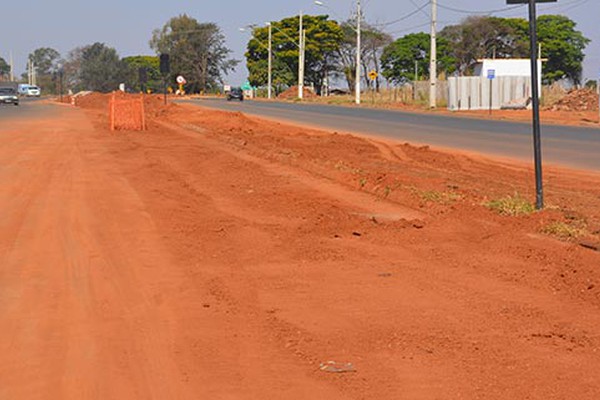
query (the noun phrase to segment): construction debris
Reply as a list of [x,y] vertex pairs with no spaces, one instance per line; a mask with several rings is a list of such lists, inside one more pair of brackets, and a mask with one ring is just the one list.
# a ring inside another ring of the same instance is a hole
[[598,110],[599,106],[598,99],[598,95],[595,91],[588,89],[577,89],[570,91],[561,99],[550,108],[553,111],[589,111]]

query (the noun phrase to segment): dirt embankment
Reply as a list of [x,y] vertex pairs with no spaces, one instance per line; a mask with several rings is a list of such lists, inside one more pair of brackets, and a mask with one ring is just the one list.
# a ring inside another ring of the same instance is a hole
[[[58,242],[36,253],[26,252],[27,236],[2,238],[14,268],[26,256],[26,268],[17,270],[6,280],[10,294],[38,274],[53,274],[53,286],[65,290],[27,290],[7,297],[13,310],[25,307],[28,318],[8,318],[16,337],[2,354],[19,366],[0,369],[5,394],[21,393],[14,388],[44,380],[46,387],[71,387],[64,376],[74,378],[91,398],[390,399],[598,399],[600,384],[595,378],[600,367],[600,269],[600,253],[580,246],[582,240],[594,242],[600,234],[600,178],[597,174],[549,168],[546,177],[548,211],[533,213],[524,199],[533,199],[533,172],[525,166],[408,145],[308,129],[189,106],[164,106],[155,101],[148,132],[109,132],[101,97],[85,106],[94,125],[78,133],[65,121],[58,136],[60,152],[49,146],[23,146],[23,140],[39,143],[38,134],[12,135],[0,151],[0,160],[37,163],[27,170],[49,174],[36,181],[20,175],[27,188],[0,200],[31,206],[26,217],[11,217],[11,230],[37,236],[39,244]],[[52,356],[64,363],[44,374],[25,374]],[[61,234],[43,238],[47,226],[55,227],[62,217]],[[48,258],[54,253],[76,248],[66,258]],[[353,370],[345,373],[330,372],[331,363]],[[27,158],[13,156],[20,147],[27,149]],[[50,259],[53,268],[33,268]],[[19,354],[29,348],[27,364]],[[58,325],[65,335],[52,335]],[[48,181],[52,190],[39,190]],[[36,205],[48,204],[43,214]],[[39,219],[45,229],[35,229]]]

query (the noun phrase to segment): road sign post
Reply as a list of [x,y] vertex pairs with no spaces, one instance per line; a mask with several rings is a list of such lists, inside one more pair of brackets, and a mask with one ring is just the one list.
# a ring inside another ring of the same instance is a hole
[[163,77],[163,83],[164,103],[166,106],[167,102],[167,77],[170,73],[170,58],[169,54],[161,54],[159,59],[160,63],[159,65],[159,69]]
[[492,115],[493,99],[493,81],[495,78],[495,70],[490,68],[487,72],[487,77],[489,81],[489,115]]
[[534,154],[536,185],[536,207],[539,211],[544,208],[543,181],[542,164],[541,135],[539,101],[539,79],[537,46],[537,26],[536,3],[544,3],[557,2],[557,0],[506,0],[508,5],[515,4],[528,4],[529,10],[529,24],[530,46],[531,74],[532,96],[533,130]]
[[371,70],[368,75],[369,79],[371,80],[372,94],[372,103],[375,104],[375,82],[378,77],[378,75],[377,71],[373,70]]

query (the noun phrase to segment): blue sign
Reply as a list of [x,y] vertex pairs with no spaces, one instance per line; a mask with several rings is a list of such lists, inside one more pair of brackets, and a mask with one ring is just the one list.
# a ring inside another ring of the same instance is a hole
[[495,78],[496,72],[494,69],[489,69],[487,72],[487,78],[491,80]]

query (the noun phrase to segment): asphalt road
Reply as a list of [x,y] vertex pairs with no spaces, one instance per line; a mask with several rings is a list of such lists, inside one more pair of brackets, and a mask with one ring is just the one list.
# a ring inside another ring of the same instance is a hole
[[[279,119],[331,129],[344,132],[351,132],[379,136],[412,143],[459,149],[525,160],[532,159],[532,137],[530,124],[403,112],[395,111],[323,105],[256,101],[230,102],[219,99],[203,99],[201,100],[187,100],[182,102],[224,110],[237,111],[260,116]],[[600,129],[561,126],[555,125],[545,125],[542,129],[543,157],[545,163],[558,164],[578,168],[600,170]]]
[[24,119],[44,116],[50,112],[54,106],[46,104],[40,102],[40,99],[33,99],[21,98],[19,106],[4,104],[0,104],[0,124],[5,123],[13,119]]

